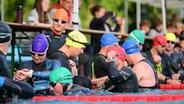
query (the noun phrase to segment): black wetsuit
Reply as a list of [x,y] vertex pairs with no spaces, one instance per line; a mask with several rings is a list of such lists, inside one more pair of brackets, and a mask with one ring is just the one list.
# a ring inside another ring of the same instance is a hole
[[7,63],[6,57],[2,51],[0,51],[0,64],[1,62],[0,69],[0,76],[3,76],[8,78],[12,78],[11,73],[11,71]]
[[52,30],[48,31],[44,33],[48,36],[49,47],[47,52],[47,56],[49,56],[53,53],[57,51],[60,47],[64,45],[66,36],[67,35],[61,34],[61,36],[58,36],[54,34]]
[[98,54],[94,56],[92,64],[92,69],[91,67],[92,71],[92,77],[95,76],[97,78],[103,77],[108,75],[107,71],[108,63],[106,61],[106,57],[100,54]]
[[17,96],[18,96],[18,98],[28,99],[34,96],[34,92],[33,87],[28,84],[28,83],[20,81],[17,81],[3,77],[5,80],[3,86],[0,87],[0,103],[5,103],[11,101],[12,99],[13,98]]
[[[162,54],[160,55],[161,59],[162,70],[162,74],[166,76],[171,78],[172,74],[176,73],[181,69],[169,56],[165,54]],[[145,53],[147,58],[148,60],[149,58],[149,60],[153,65],[156,69],[156,65],[154,61],[153,62],[153,58],[150,51],[149,51]]]
[[109,80],[104,83],[103,88],[103,89],[108,90],[112,92],[137,92],[138,90],[138,81],[136,76],[130,67],[124,67],[119,71],[117,70],[115,66],[115,62],[113,61],[112,61],[108,63],[108,69],[107,69]]
[[59,61],[62,67],[65,67],[71,71],[71,66],[69,60],[69,59],[66,55],[66,54],[61,51],[57,51],[53,53],[47,58],[51,59],[55,59]]
[[49,89],[50,85],[49,84],[49,77],[50,71],[54,70],[53,69],[61,66],[59,62],[60,61],[54,60],[46,59],[44,62],[39,64],[35,64],[32,60],[30,61],[25,62],[20,65],[18,69],[19,70],[26,68],[28,69],[32,69],[34,71],[33,74],[32,78],[30,78],[26,81],[29,83],[34,87],[35,91],[40,91],[45,89]]

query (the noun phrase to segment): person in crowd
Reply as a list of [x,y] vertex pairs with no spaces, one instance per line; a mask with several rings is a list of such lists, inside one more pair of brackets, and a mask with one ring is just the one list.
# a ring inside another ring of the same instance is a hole
[[126,59],[129,65],[133,67],[133,71],[134,71],[136,75],[138,80],[139,88],[157,88],[158,86],[158,79],[157,74],[154,67],[152,65],[148,60],[149,59],[147,59],[141,55],[140,50],[138,45],[135,41],[131,40],[126,40],[122,45],[122,49],[123,47],[125,51],[127,55],[126,54]]
[[172,75],[172,79],[177,79],[175,80],[180,79],[182,80],[183,74],[179,72],[183,70],[182,69],[179,65],[180,64],[178,64],[180,60],[180,63],[182,59],[180,58],[183,58],[182,53],[178,53],[174,51],[174,47],[176,42],[176,38],[175,34],[171,33],[167,33],[165,36],[165,37],[167,41],[165,49],[163,55],[164,53],[163,57],[166,62],[168,61],[168,62],[170,66],[169,66],[171,69],[172,72],[173,70]]
[[172,21],[167,21],[166,28],[167,28],[167,32],[170,33],[174,33],[175,32],[175,28],[174,23],[170,22]]
[[149,36],[154,37],[156,36],[154,35],[161,34],[162,34],[163,29],[162,31],[163,28],[163,24],[161,20],[159,19],[157,19],[153,28],[150,30],[149,35]]
[[175,25],[175,32],[174,32],[177,37],[180,35],[183,30],[183,24],[181,22],[177,22]]
[[0,77],[0,103],[4,103],[11,102],[14,97],[17,96],[19,97],[17,98],[25,99],[29,99],[33,97],[34,95],[34,91],[32,86],[27,83],[20,81],[16,81],[12,79],[1,76]]
[[119,39],[118,40],[116,36],[113,35],[115,34],[109,33],[104,33],[101,38],[101,48],[97,55],[94,56],[92,62],[92,79],[98,78],[102,77],[107,76],[106,69],[107,69],[107,65],[105,64],[107,64],[106,59],[108,50],[108,46],[109,47],[113,45],[118,45]]
[[[113,32],[111,31],[118,32],[119,32],[121,28],[122,25],[123,27],[123,23],[122,21],[124,20],[118,19],[116,18],[116,14],[114,12],[106,11],[105,8],[100,5],[96,5],[94,6],[90,9],[91,11],[92,16],[93,14],[93,18],[90,23],[89,28],[95,30],[100,30],[108,32]],[[94,47],[93,52],[94,50],[93,54],[95,54],[99,52],[100,48],[100,40],[101,36],[92,36],[92,46]],[[107,21],[110,19],[111,17],[113,21],[115,25],[115,26],[110,25]]]
[[21,63],[14,77],[15,80],[19,80],[26,81],[33,86],[35,90],[39,89],[39,86],[41,86],[41,83],[45,83],[43,82],[47,83],[43,86],[41,87],[47,86],[49,89],[49,83],[48,83],[50,71],[52,71],[54,68],[59,67],[61,66],[59,62],[60,61],[55,60],[51,60],[46,58],[46,53],[48,49],[49,45],[48,44],[47,38],[46,38],[45,34],[41,33],[41,34],[36,35],[32,41],[31,47],[30,49],[31,55],[33,60],[28,61]]
[[1,21],[0,22],[0,61],[1,64],[0,69],[0,103],[6,103],[12,100],[15,94],[16,95],[21,98],[25,98],[25,99],[33,97],[34,93],[34,91],[32,87],[28,84],[20,81],[16,81],[12,80],[11,69],[10,71],[9,66],[6,60],[6,58],[8,47],[11,41],[12,36],[10,31],[10,27],[5,23]]
[[52,94],[57,96],[64,95],[80,95],[78,94],[83,95],[93,95],[95,94],[94,91],[93,91],[89,89],[76,84],[73,84],[73,79],[72,74],[67,68],[63,67],[59,67],[59,68],[54,69],[51,73],[49,77],[51,87],[50,85],[50,90],[54,93]]
[[51,29],[45,32],[45,33],[48,37],[49,43],[49,47],[47,53],[48,58],[52,53],[57,51],[60,47],[64,45],[65,41],[66,35],[63,34],[63,32],[65,29],[66,24],[68,21],[68,17],[67,13],[64,9],[60,8],[62,9],[57,9],[52,20],[53,20],[53,23],[51,28],[49,28]]
[[59,48],[56,52],[53,53],[47,58],[51,59],[55,59],[59,60],[59,61],[61,64],[61,66],[65,67],[71,71],[72,73],[72,68],[70,63],[69,60],[71,58],[75,58],[81,54],[81,52],[82,54],[85,47],[87,44],[87,40],[85,36],[85,35],[78,31],[72,31],[67,35],[65,44]]
[[147,20],[142,20],[140,23],[140,30],[142,30],[145,35],[148,36],[148,34],[150,30],[151,25],[149,21]]
[[1,62],[0,69],[0,76],[3,76],[8,78],[12,78],[11,70],[10,69],[8,64],[6,60],[7,50],[8,52],[8,47],[11,41],[12,36],[11,33],[10,29],[8,25],[1,21],[0,22],[0,64]]
[[140,50],[142,50],[145,40],[145,35],[141,30],[137,29],[136,29],[131,32],[130,33],[128,36],[128,40],[133,40],[138,43]]
[[72,20],[72,18],[73,14],[72,16],[73,4],[73,0],[57,0],[57,3],[52,5],[51,9],[50,9],[49,13],[51,17],[56,13],[54,12],[58,9],[62,9],[61,8],[65,10],[66,10],[68,17],[68,21],[70,22],[67,23],[67,27],[73,27]]
[[50,27],[52,22],[52,18],[49,16],[48,12],[50,0],[35,0],[34,6],[30,13],[29,12],[28,19],[28,24],[30,24],[40,26],[46,26]]
[[110,46],[108,50],[107,57],[106,62],[107,60],[107,67],[106,71],[108,76],[108,78],[104,83],[101,88],[112,92],[137,92],[138,90],[138,81],[136,76],[132,69],[132,68],[126,66],[127,64],[125,60],[125,54],[126,56],[124,49],[119,46]]
[[167,61],[162,60],[164,59],[163,56],[163,52],[164,52],[167,41],[165,37],[162,35],[158,35],[160,34],[156,35],[154,39],[153,40],[153,45],[151,49],[149,51],[145,52],[145,56],[152,64],[156,70],[157,72],[159,83],[166,83],[171,84],[182,83],[178,80],[175,80],[171,79],[171,70],[170,65],[167,64]]

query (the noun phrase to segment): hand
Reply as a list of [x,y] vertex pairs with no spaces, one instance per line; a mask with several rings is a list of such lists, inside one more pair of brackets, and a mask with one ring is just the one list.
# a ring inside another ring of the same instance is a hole
[[16,72],[14,78],[16,80],[24,80],[28,78],[28,76],[27,76],[25,71],[21,70],[20,70]]
[[167,84],[181,84],[181,80],[177,80],[169,79],[167,80]]
[[157,64],[161,64],[161,57],[158,55],[153,55],[153,61]]
[[108,62],[113,60],[113,58],[114,60],[116,56],[116,52],[114,51],[109,51],[107,54],[107,60],[106,61]]
[[69,60],[71,67],[71,69],[73,77],[78,75],[78,68],[77,70],[76,64],[73,60]]

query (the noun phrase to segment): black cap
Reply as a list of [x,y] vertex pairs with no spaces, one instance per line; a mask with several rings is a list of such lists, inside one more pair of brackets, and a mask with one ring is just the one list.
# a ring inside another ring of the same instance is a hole
[[7,24],[1,21],[0,22],[0,43],[4,43],[9,41],[10,40],[12,35],[11,36],[10,28]]

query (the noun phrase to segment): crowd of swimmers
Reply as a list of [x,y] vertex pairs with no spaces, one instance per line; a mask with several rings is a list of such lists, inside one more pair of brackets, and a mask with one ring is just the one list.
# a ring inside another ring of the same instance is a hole
[[63,95],[74,95],[80,92],[84,95],[95,95],[95,89],[99,89],[106,90],[110,92],[137,92],[141,89],[157,89],[160,83],[171,84],[181,84],[184,79],[184,73],[183,69],[184,65],[183,56],[183,44],[184,36],[180,35],[180,45],[175,48],[176,38],[174,33],[160,34],[156,34],[153,40],[152,48],[143,53],[142,50],[145,39],[145,34],[139,29],[134,30],[129,34],[127,39],[121,44],[119,44],[120,40],[113,34],[109,32],[102,34],[100,41],[100,51],[94,56],[90,58],[91,77],[79,76],[78,73],[78,62],[80,66],[81,64],[79,61],[80,55],[85,53],[84,50],[89,44],[85,35],[79,31],[71,31],[65,34],[62,33],[64,26],[68,21],[67,12],[63,9],[57,9],[54,15],[52,27],[45,32],[36,34],[32,41],[30,48],[30,52],[32,60],[21,63],[17,70],[12,74],[6,60],[7,50],[12,38],[11,31],[8,25],[4,22],[0,22],[0,64],[1,62],[0,71],[0,98],[1,102],[11,101],[15,97],[28,99],[36,95],[54,95],[58,96]]

